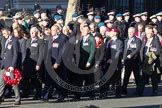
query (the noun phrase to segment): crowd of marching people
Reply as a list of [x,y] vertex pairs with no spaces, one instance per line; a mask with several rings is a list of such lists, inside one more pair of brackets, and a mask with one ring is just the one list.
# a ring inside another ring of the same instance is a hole
[[[76,91],[71,91],[66,89],[55,81],[53,77],[58,77],[67,83],[76,87],[84,88],[98,82],[99,82],[105,75],[108,81],[99,86],[99,99],[107,98],[108,94],[106,92],[110,90],[110,84],[114,89],[115,93],[115,97],[120,98],[124,95],[127,95],[127,87],[129,83],[130,76],[132,71],[135,79],[136,89],[135,96],[143,96],[145,85],[149,83],[151,77],[152,92],[151,95],[158,95],[158,84],[161,80],[162,62],[162,11],[149,17],[147,12],[142,12],[131,16],[129,11],[122,13],[113,10],[107,13],[107,18],[103,17],[100,13],[92,10],[85,15],[83,15],[80,11],[73,14],[72,19],[69,23],[65,24],[65,16],[62,14],[63,10],[59,5],[56,11],[53,15],[49,10],[43,11],[36,9],[32,14],[32,15],[26,12],[17,12],[13,17],[13,24],[9,27],[5,27],[5,23],[1,18],[0,23],[1,35],[0,39],[1,45],[1,58],[0,81],[0,103],[5,99],[3,98],[12,96],[12,88],[14,89],[15,99],[15,105],[21,105],[21,98],[27,98],[34,92],[33,100],[40,99],[44,101],[47,101],[53,97],[53,93],[58,93],[57,101],[62,102],[69,94],[73,94],[73,99],[80,100],[83,93]],[[4,73],[8,76],[12,76],[12,72],[17,68],[21,73],[22,79],[18,84],[10,85],[4,80]],[[85,90],[86,96],[93,100],[96,96],[95,86],[91,87],[92,91]],[[123,67],[125,71],[123,79],[121,77],[123,71]],[[53,76],[53,72],[57,74],[57,76]],[[3,11],[1,11],[0,15],[2,15]],[[129,20],[133,17],[133,21]],[[66,59],[69,58],[70,62]],[[6,96],[6,91],[8,92]]]

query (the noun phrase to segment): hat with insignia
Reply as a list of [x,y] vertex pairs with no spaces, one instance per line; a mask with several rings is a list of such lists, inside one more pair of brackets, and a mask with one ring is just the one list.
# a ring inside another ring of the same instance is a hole
[[33,15],[39,13],[39,11],[37,10],[33,12]]
[[108,23],[113,23],[113,21],[111,20],[106,20],[103,22]]
[[112,28],[111,31],[114,32],[118,32],[118,29],[116,28]]
[[109,16],[110,15],[115,15],[115,11],[112,11],[106,14]]
[[112,28],[107,28],[107,31],[110,32],[111,32]]
[[160,12],[155,15],[157,16],[162,16],[162,12]]
[[109,30],[113,32],[117,32],[120,31],[116,28],[113,28]]
[[140,17],[142,15],[138,13],[138,14],[133,15],[134,19],[136,17]]
[[119,13],[115,15],[117,16],[115,17],[122,17],[123,15]]
[[101,17],[100,16],[96,16],[93,18],[97,19],[101,19]]
[[78,17],[78,14],[76,13],[75,12],[72,16],[72,18],[77,17]]
[[87,13],[87,17],[89,15],[94,15],[94,12],[91,12]]
[[75,18],[79,18],[83,17],[83,15],[79,15]]
[[49,19],[50,18],[44,18],[46,19],[42,19],[42,21],[47,21],[48,23]]
[[99,29],[101,26],[105,26],[105,23],[104,22],[100,22],[98,25]]
[[22,18],[23,17],[21,12],[18,12],[15,14],[16,15],[12,17],[15,19]]
[[147,16],[148,14],[148,12],[143,12],[142,11],[141,16]]
[[123,13],[123,16],[129,16],[130,14],[130,12],[127,12]]
[[152,15],[151,17],[150,15],[150,19],[156,18],[157,16],[156,15]]
[[63,19],[62,15],[56,15],[55,14],[54,19],[59,20],[59,19]]

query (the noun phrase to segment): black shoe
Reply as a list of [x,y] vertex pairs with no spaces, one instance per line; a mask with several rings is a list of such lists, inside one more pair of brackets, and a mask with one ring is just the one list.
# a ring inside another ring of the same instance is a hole
[[126,95],[127,95],[127,92],[126,91],[122,91],[121,94]]
[[32,100],[40,100],[42,98],[40,97],[33,97]]
[[143,93],[134,92],[133,94],[137,96],[143,96]]
[[114,96],[116,97],[114,98],[121,98],[121,95],[119,94]]
[[80,96],[74,96],[74,98],[73,99],[77,101],[81,100],[80,99]]
[[44,102],[49,102],[49,99],[40,99]]
[[64,100],[64,98],[58,98],[56,102],[63,102]]

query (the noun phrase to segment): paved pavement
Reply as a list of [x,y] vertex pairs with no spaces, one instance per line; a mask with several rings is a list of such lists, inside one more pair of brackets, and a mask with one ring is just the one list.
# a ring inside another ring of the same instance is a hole
[[20,106],[13,106],[14,98],[9,99],[5,99],[5,103],[4,101],[0,106],[0,108],[162,108],[161,103],[162,105],[162,86],[159,87],[159,91],[158,96],[151,96],[151,88],[149,85],[145,90],[144,96],[140,97],[137,97],[132,94],[135,92],[135,87],[133,86],[128,89],[128,95],[123,97],[119,99],[113,97],[113,95],[111,95],[106,99],[101,100],[99,99],[90,100],[85,97],[80,101],[72,101],[71,98],[68,98],[66,102],[58,103],[57,104],[56,99],[53,99],[51,100],[47,103],[44,102],[39,100],[38,101],[34,101],[30,99],[32,98],[24,99],[22,99],[22,105]]

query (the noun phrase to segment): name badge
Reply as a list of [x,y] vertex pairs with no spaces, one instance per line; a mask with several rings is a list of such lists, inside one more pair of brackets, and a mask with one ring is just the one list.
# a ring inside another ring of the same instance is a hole
[[112,50],[113,49],[117,49],[117,46],[115,45],[111,45]]
[[157,48],[153,47],[152,48],[151,46],[150,51],[156,52],[157,50]]
[[86,43],[83,43],[83,46],[88,46],[90,44]]
[[8,49],[11,49],[12,47],[11,43],[10,45],[9,43],[7,46]]
[[37,47],[38,45],[38,43],[33,43],[32,42],[31,47]]
[[57,43],[53,43],[52,46],[54,48],[58,48],[59,46],[59,44]]
[[10,76],[10,72],[6,72],[6,76]]
[[135,44],[130,44],[130,48],[137,48],[137,45]]

